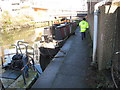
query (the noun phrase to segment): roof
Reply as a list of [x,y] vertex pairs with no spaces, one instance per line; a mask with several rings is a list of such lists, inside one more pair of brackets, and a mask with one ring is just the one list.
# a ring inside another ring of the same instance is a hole
[[32,7],[35,11],[42,10],[43,11],[47,11],[48,9],[37,7]]

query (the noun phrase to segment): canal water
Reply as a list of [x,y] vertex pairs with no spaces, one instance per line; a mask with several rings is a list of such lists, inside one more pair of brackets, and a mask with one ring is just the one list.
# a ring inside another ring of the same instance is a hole
[[31,43],[35,42],[33,40],[35,36],[35,29],[30,28],[30,29],[16,30],[8,32],[5,31],[1,33],[1,45],[4,46],[10,45],[15,43],[15,42],[19,40],[26,41],[30,43]]
[[[45,28],[38,28],[34,29],[32,28],[28,28],[30,29],[15,30],[9,32],[3,31],[5,32],[0,32],[0,56],[4,55],[2,54],[7,54],[16,53],[16,51],[15,47],[10,46],[13,44],[16,44],[18,40],[19,41],[23,41],[28,42],[30,46],[34,47],[35,45],[35,43],[39,43],[39,39],[36,37],[39,37],[39,33]],[[3,57],[4,63],[4,65],[8,65],[6,64],[10,63],[11,59],[14,54],[12,55],[8,55]],[[39,56],[36,56],[37,57],[33,59],[37,59],[35,61],[36,64],[39,64]],[[37,55],[40,53],[36,52],[37,54]],[[0,59],[0,63],[1,65],[1,61]],[[25,52],[25,50],[22,51]]]

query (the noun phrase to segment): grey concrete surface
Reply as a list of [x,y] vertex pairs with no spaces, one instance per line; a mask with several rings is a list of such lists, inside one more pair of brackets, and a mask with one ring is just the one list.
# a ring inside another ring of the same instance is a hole
[[[66,54],[64,54],[64,57],[56,58],[54,58],[45,70],[41,75],[40,77],[32,87],[33,88],[88,88],[86,77],[88,69],[88,67],[90,64],[90,47],[89,40],[87,38],[89,38],[89,36],[88,34],[86,39],[82,40],[81,41],[81,36],[79,30],[79,26],[76,31],[76,35],[74,35],[70,37],[62,48],[61,50],[66,52]],[[56,56],[62,55],[61,54],[62,52],[59,52]]]

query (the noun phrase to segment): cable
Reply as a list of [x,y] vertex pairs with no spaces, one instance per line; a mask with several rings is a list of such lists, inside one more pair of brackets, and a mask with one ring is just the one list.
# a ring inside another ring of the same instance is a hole
[[115,80],[113,73],[113,63],[111,69],[111,74],[113,82],[116,88],[118,88],[118,86]]

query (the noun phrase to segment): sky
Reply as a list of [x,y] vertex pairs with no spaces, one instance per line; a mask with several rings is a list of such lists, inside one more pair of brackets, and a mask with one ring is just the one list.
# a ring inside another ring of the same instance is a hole
[[[59,10],[57,9],[62,10],[69,10],[82,11],[87,11],[87,5],[86,1],[88,0],[29,0],[35,2],[36,2],[37,6],[38,6],[42,8],[50,9],[54,9],[57,10],[55,9]],[[16,1],[21,1],[19,0],[13,0]],[[2,5],[7,6],[5,4]]]
[[[83,7],[84,7],[84,9],[86,10],[87,7],[87,4],[85,4],[85,1],[87,1],[87,0],[35,0],[42,4],[43,7],[45,7],[45,8],[49,8],[49,9],[67,9],[67,10],[77,10],[78,11],[82,9],[83,10]],[[85,6],[85,7],[84,6]]]

